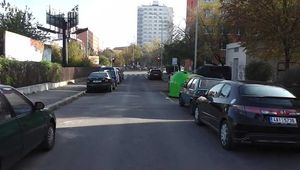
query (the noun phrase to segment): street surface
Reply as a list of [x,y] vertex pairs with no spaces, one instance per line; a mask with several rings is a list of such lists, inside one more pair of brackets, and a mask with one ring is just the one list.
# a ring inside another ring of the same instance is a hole
[[221,148],[216,135],[210,128],[197,126],[193,121],[193,117],[189,114],[188,109],[179,107],[176,99],[170,99],[166,96],[167,92],[167,83],[162,81],[150,81],[145,78],[146,72],[127,72],[125,81],[113,93],[89,93],[70,104],[62,107],[56,111],[57,123],[56,145],[53,150],[47,153],[36,150],[17,163],[13,169],[19,170],[122,170],[149,169],[184,170],[202,169],[207,170],[272,170],[291,169],[295,170],[300,169],[300,148],[284,148],[280,146],[244,146],[235,151],[227,151]]

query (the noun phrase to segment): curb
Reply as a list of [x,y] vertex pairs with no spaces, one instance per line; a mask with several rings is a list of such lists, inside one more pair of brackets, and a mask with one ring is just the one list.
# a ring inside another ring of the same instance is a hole
[[51,82],[39,84],[17,88],[17,90],[26,95],[29,94],[45,91],[52,89],[59,88],[57,87],[62,87],[68,85],[70,83],[76,84],[74,83],[79,82],[86,80],[85,79],[87,78],[86,77],[75,79],[63,81],[61,82],[51,83]]
[[74,95],[61,100],[52,104],[46,106],[45,109],[51,111],[53,111],[59,108],[60,106],[70,103],[80,97],[84,95],[85,93],[85,91],[82,91]]

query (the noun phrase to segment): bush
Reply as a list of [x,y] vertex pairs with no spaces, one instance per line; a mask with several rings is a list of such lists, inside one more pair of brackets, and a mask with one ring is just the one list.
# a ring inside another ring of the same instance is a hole
[[60,65],[58,64],[53,63],[49,62],[31,62],[25,61],[27,62],[21,62],[19,61],[6,59],[2,57],[0,57],[0,83],[10,85],[15,87],[19,87],[49,82],[56,82],[60,81],[62,69]]
[[267,81],[271,80],[273,73],[272,66],[269,64],[265,62],[259,61],[255,61],[250,63],[246,66],[245,72],[245,76],[247,80],[262,81]]
[[280,83],[286,86],[300,86],[300,81],[299,77],[300,73],[300,67],[294,67],[296,68],[292,68],[286,71],[282,74],[280,76],[278,80]]

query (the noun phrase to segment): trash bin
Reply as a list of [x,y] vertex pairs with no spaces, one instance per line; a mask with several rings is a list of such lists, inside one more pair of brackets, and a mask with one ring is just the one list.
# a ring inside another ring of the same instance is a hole
[[179,97],[179,93],[182,87],[191,74],[191,73],[184,71],[178,71],[180,72],[176,72],[175,74],[171,76],[169,84],[169,96],[172,97]]

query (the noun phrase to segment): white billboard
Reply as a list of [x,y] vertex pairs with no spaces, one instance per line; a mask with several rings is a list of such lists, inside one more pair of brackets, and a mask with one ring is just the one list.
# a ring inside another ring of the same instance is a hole
[[5,57],[10,59],[14,59],[20,61],[34,61],[38,62],[42,61],[43,57],[44,49],[44,44],[40,41],[34,40],[30,38],[14,33],[7,31],[5,33]]

